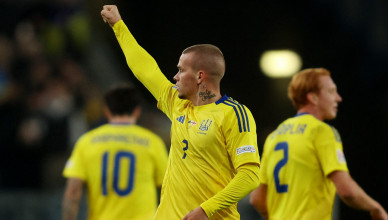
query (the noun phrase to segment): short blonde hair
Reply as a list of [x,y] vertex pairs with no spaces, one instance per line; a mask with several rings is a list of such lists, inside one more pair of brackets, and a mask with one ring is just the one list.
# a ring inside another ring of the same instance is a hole
[[220,79],[224,76],[225,70],[225,60],[223,54],[219,48],[211,44],[199,44],[188,47],[181,53],[183,54],[194,53],[194,60],[192,64],[191,68],[196,71],[203,70],[210,74],[210,75],[215,76]]
[[293,76],[289,84],[288,89],[288,96],[297,110],[307,104],[307,94],[311,92],[315,93],[319,93],[321,86],[319,82],[319,76],[331,76],[330,72],[324,68],[308,68],[310,69],[305,69],[299,72]]

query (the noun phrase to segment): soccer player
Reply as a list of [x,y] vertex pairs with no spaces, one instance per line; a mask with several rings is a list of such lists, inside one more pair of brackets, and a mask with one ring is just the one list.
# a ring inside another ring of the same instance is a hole
[[101,12],[103,20],[111,26],[124,53],[127,63],[134,74],[152,94],[158,102],[157,107],[166,114],[172,122],[171,133],[171,143],[168,166],[162,187],[161,200],[154,219],[170,219],[240,219],[236,203],[259,185],[259,156],[257,146],[256,124],[252,115],[248,108],[229,97],[220,93],[220,83],[225,71],[225,63],[223,55],[216,46],[207,44],[196,45],[186,48],[181,55],[177,66],[178,72],[174,77],[176,84],[171,83],[162,73],[153,57],[146,52],[136,41],[123,21],[116,6],[112,5],[106,5]]
[[135,89],[127,86],[120,86],[107,92],[105,96],[105,113],[109,123],[96,128],[81,136],[77,142],[70,158],[66,164],[63,175],[68,178],[63,203],[62,212],[64,220],[75,220],[78,213],[79,205],[84,185],[87,190],[88,212],[88,219],[124,219],[141,220],[152,219],[156,211],[158,195],[157,188],[161,186],[167,165],[167,149],[162,139],[151,131],[137,125],[136,122],[141,113],[140,99]]
[[334,201],[336,190],[343,202],[354,208],[369,211],[373,219],[387,220],[387,214],[381,205],[366,194],[352,178],[349,173],[343,151],[342,143],[339,134],[335,128],[325,123],[324,120],[330,120],[336,118],[338,105],[342,100],[328,70],[323,68],[310,68],[300,72],[293,77],[288,88],[288,95],[297,110],[297,115],[286,120],[277,127],[267,138],[264,145],[261,168],[261,185],[251,193],[250,203],[267,219],[286,220],[308,220],[312,219],[331,220]]

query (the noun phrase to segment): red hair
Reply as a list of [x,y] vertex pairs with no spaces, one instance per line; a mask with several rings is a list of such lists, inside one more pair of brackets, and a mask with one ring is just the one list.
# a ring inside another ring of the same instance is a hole
[[321,87],[319,81],[319,76],[330,76],[330,72],[324,68],[308,68],[310,69],[305,69],[299,72],[293,76],[289,84],[288,89],[288,96],[297,110],[307,104],[307,94],[311,92],[315,93],[319,93]]

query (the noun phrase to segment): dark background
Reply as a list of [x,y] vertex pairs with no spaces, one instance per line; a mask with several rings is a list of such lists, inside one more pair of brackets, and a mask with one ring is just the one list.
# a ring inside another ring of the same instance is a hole
[[[343,99],[340,105],[337,119],[329,122],[337,128],[341,135],[350,173],[363,189],[387,209],[388,205],[388,190],[386,185],[388,162],[386,137],[388,120],[388,21],[388,0],[334,0],[290,1],[282,0],[244,1],[123,1],[95,1],[91,0],[79,1],[58,1],[54,2],[26,0],[19,3],[8,1],[0,3],[1,33],[12,39],[17,25],[22,21],[31,20],[38,32],[42,29],[42,20],[48,20],[55,24],[61,24],[58,20],[59,15],[71,15],[76,11],[81,11],[87,24],[89,34],[84,44],[86,48],[79,48],[71,39],[62,51],[79,62],[86,70],[87,81],[94,82],[102,91],[113,81],[130,81],[143,91],[146,106],[152,109],[156,108],[154,99],[148,92],[130,73],[118,44],[110,27],[102,22],[100,14],[103,4],[117,4],[123,19],[139,43],[155,58],[164,74],[170,79],[176,74],[178,59],[183,49],[194,44],[209,43],[216,45],[223,51],[226,61],[226,74],[222,82],[221,92],[248,106],[256,120],[260,150],[267,134],[286,118],[296,114],[287,97],[286,91],[289,78],[271,79],[263,75],[258,65],[261,54],[266,50],[279,49],[292,49],[301,55],[303,64],[302,68],[321,67],[329,69]],[[341,203],[340,208],[341,219],[369,219],[368,213],[353,210]],[[168,145],[168,125],[151,123],[152,117],[165,117],[150,110],[149,118],[143,117],[144,125],[150,124],[165,133]],[[55,151],[57,155],[68,155],[72,147],[65,147]],[[53,149],[42,147],[37,154],[45,154]],[[32,186],[20,186],[32,188],[46,186],[38,183]],[[56,186],[61,187],[64,181],[58,181]],[[16,188],[9,184],[3,188]],[[18,71],[9,71],[11,75]]]

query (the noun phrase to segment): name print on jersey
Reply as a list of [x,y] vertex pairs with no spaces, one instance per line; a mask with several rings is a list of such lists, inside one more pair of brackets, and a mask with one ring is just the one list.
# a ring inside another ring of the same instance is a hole
[[294,135],[299,134],[303,135],[305,130],[306,130],[307,126],[307,124],[296,124],[298,125],[292,124],[282,124],[274,131],[271,137],[272,139],[276,137],[278,135],[283,135],[287,134]]

